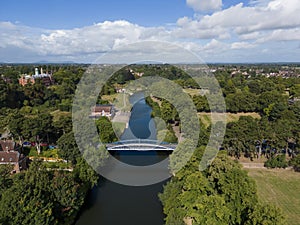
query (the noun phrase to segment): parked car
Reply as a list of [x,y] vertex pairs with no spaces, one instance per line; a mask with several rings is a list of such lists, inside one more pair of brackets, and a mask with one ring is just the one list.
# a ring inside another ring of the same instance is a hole
[[25,141],[27,142],[23,142],[23,147],[31,147],[33,145],[31,144],[33,143],[29,142]]

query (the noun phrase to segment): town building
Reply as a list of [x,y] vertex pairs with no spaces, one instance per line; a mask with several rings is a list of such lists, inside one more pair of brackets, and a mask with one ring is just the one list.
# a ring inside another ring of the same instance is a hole
[[111,105],[97,105],[91,108],[91,113],[90,118],[99,118],[105,116],[111,119],[112,118],[113,118],[115,112],[114,111],[114,107]]
[[19,84],[23,86],[24,86],[27,84],[35,84],[37,80],[40,80],[43,85],[48,86],[52,85],[54,84],[54,80],[52,74],[44,73],[42,68],[41,68],[40,72],[38,68],[35,68],[35,73],[36,74],[32,75],[23,74],[19,80]]
[[21,151],[21,146],[17,145],[14,141],[10,140],[0,140],[0,165],[13,165],[13,169],[12,172],[14,173],[18,173],[22,170],[27,168],[28,160],[27,162],[27,157],[22,154]]

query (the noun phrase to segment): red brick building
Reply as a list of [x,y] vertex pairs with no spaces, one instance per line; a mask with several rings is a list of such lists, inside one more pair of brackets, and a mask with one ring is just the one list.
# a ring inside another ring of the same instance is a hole
[[19,80],[19,84],[23,86],[25,86],[27,84],[35,84],[37,80],[40,80],[42,84],[46,85],[44,86],[49,86],[54,84],[54,80],[51,74],[43,73],[43,71],[41,68],[41,72],[40,74],[38,68],[36,68],[35,73],[35,75],[22,75],[22,76]]

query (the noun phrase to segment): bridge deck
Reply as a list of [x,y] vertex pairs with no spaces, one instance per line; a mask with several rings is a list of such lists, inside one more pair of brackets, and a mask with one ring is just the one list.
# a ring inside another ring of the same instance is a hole
[[107,150],[112,151],[174,151],[176,148],[177,144],[173,144],[164,142],[157,141],[157,140],[138,139],[136,140],[128,140],[111,143],[106,144],[106,146]]

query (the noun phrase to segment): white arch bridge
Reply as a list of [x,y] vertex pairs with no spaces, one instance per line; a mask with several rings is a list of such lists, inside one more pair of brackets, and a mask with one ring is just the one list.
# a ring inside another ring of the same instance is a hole
[[136,139],[132,140],[125,140],[112,143],[105,144],[108,151],[173,151],[176,149],[177,145],[172,143],[163,142],[155,140],[141,139]]

